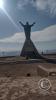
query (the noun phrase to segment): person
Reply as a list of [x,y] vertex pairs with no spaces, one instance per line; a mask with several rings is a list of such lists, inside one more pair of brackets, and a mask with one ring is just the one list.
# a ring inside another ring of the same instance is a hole
[[25,34],[27,40],[30,40],[30,37],[31,33],[30,35],[31,31],[31,27],[34,26],[35,22],[33,24],[29,25],[29,22],[26,22],[25,26],[21,21],[18,22],[22,25],[20,26],[23,26]]

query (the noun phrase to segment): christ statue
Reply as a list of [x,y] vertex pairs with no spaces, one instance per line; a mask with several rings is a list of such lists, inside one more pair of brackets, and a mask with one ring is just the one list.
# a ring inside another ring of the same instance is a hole
[[30,40],[30,37],[31,33],[30,35],[31,31],[31,27],[34,26],[35,22],[33,24],[29,25],[29,22],[26,22],[25,26],[21,21],[19,23],[23,26],[26,38],[26,40]]

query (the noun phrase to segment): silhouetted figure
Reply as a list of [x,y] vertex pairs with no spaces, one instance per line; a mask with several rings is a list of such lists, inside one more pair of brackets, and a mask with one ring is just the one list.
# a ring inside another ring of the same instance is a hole
[[26,57],[27,60],[31,58],[34,59],[34,58],[37,59],[37,58],[40,59],[41,57],[34,45],[34,44],[31,39],[30,37],[31,33],[31,27],[34,26],[35,22],[34,23],[30,25],[29,22],[26,22],[25,26],[21,21],[19,23],[23,26],[26,38],[26,39],[23,46],[20,56]]
[[31,31],[31,27],[34,26],[35,22],[32,24],[30,26],[28,22],[27,21],[25,25],[20,21],[19,23],[23,26],[26,38],[26,40],[30,40],[30,37],[31,33],[30,35]]

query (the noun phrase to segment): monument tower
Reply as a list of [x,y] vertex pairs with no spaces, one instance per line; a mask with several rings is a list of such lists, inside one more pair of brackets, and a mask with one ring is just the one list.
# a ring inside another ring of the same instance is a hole
[[33,27],[35,23],[35,22],[32,24],[30,26],[28,22],[26,22],[25,26],[20,20],[19,24],[20,23],[24,29],[25,34],[26,38],[24,45],[22,49],[20,57],[21,56],[29,58],[37,59],[38,57],[38,59],[41,58],[41,57],[34,45],[30,37],[31,37],[31,27]]

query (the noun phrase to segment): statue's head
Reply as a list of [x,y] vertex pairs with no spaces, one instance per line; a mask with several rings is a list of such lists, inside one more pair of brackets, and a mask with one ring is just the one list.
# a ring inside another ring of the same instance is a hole
[[26,25],[29,25],[29,22],[27,20]]

